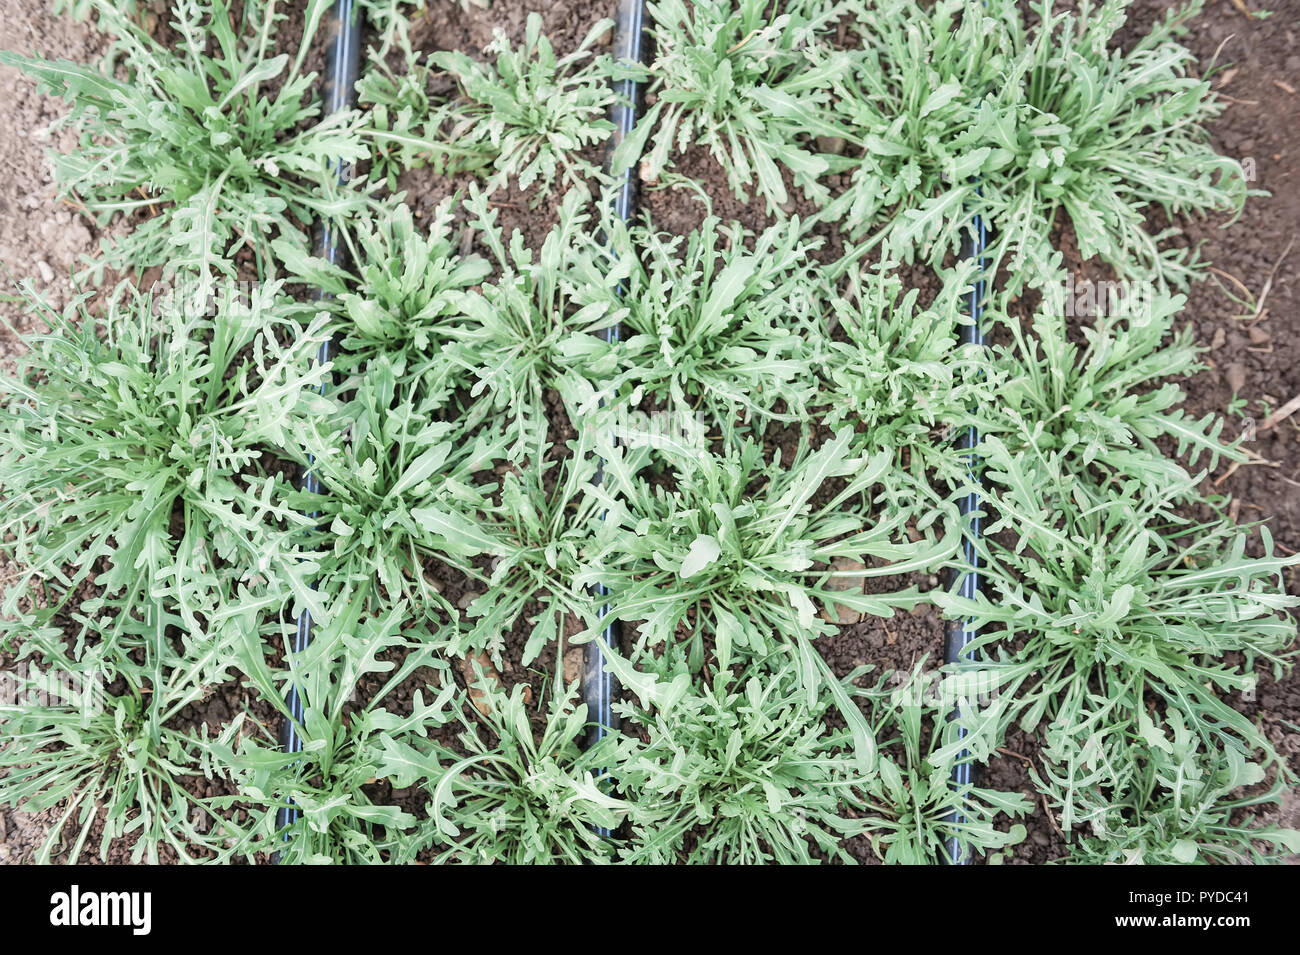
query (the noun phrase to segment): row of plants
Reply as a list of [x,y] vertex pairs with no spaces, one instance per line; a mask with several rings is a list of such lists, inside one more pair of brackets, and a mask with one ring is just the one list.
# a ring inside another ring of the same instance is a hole
[[[101,249],[77,276],[86,291],[62,314],[24,291],[45,325],[5,392],[0,441],[4,556],[19,570],[4,594],[4,642],[27,672],[71,674],[78,689],[55,702],[28,692],[2,710],[0,801],[55,814],[43,855],[75,858],[126,841],[137,859],[381,862],[935,862],[947,841],[998,862],[1025,836],[1026,796],[951,782],[958,762],[988,762],[1016,727],[1041,740],[1032,782],[1076,861],[1235,862],[1300,850],[1300,835],[1257,818],[1294,778],[1264,733],[1237,705],[1259,667],[1286,668],[1296,632],[1284,581],[1297,559],[1275,556],[1267,528],[1235,527],[1201,486],[1208,470],[1241,457],[1216,420],[1185,417],[1176,378],[1197,368],[1197,348],[1175,324],[1199,262],[1178,238],[1177,215],[1239,211],[1248,191],[1239,165],[1211,149],[1204,128],[1220,107],[1176,37],[1199,5],[1177,9],[1134,44],[1116,45],[1128,2],[1027,10],[1008,0],[648,3],[654,62],[613,63],[606,19],[560,56],[534,14],[516,45],[502,31],[485,51],[420,53],[409,4],[365,4],[375,31],[357,109],[320,117],[308,63],[327,2],[288,21],[272,1],[183,0],[156,30],[130,0],[86,0],[107,52],[91,67],[0,54],[69,102],[79,149],[54,161],[62,193],[104,228]],[[821,652],[843,610],[881,620],[927,602],[980,627],[976,666],[835,670]],[[649,107],[610,165],[701,197],[702,224],[683,236],[613,219],[601,159],[614,78],[644,82]],[[620,730],[583,749],[588,717],[564,658],[614,619],[625,639],[604,651],[621,686]],[[972,427],[980,433],[986,590],[973,601],[925,583],[958,564],[972,468],[952,439]],[[1068,275],[1051,228],[1068,224],[1082,251],[1143,291],[1098,316],[1070,318]],[[708,151],[735,196],[763,203],[770,224],[756,231],[715,216],[705,187],[674,169],[688,151]],[[420,168],[470,183],[425,217],[401,189]],[[511,188],[555,223],[535,248],[499,221]],[[989,349],[957,344],[966,297],[988,277]],[[305,699],[302,754],[281,753],[276,733],[290,685]],[[310,224],[328,223],[349,253],[346,269],[310,255]],[[997,226],[982,263],[953,257],[974,215]],[[211,723],[193,715],[233,688],[241,711]],[[302,613],[316,623],[310,647],[289,652]],[[918,263],[936,276],[930,293],[908,285]],[[301,819],[277,832],[276,811],[292,804]],[[358,163],[361,175],[339,185],[335,163]]]

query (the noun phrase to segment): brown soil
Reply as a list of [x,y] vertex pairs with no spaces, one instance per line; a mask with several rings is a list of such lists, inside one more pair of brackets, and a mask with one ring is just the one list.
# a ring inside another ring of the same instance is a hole
[[[5,127],[0,133],[0,166],[8,171],[0,184],[0,262],[3,266],[5,293],[11,292],[11,281],[29,280],[37,291],[50,296],[54,303],[61,306],[69,297],[69,277],[79,257],[91,251],[96,230],[69,206],[55,199],[55,185],[45,151],[71,149],[77,140],[71,131],[52,132],[49,127],[66,112],[62,102],[37,93],[32,82],[13,68],[0,66],[0,96],[5,104]],[[86,25],[49,14],[50,5],[42,0],[16,0],[0,27],[0,49],[85,62],[92,60],[103,48],[102,38]],[[19,332],[29,329],[32,321],[19,304],[0,298],[0,317]],[[12,357],[22,348],[8,328],[0,332],[0,360],[5,371],[12,371]]]

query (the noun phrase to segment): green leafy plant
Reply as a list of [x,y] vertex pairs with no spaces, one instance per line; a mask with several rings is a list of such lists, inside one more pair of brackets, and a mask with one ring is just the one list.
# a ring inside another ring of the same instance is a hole
[[831,169],[849,174],[850,185],[831,206],[828,216],[838,216],[855,235],[880,226],[893,237],[897,252],[907,261],[924,239],[942,252],[955,248],[981,196],[981,174],[994,181],[1011,159],[1009,150],[994,150],[992,130],[1006,111],[986,93],[1000,88],[1007,68],[1005,30],[998,17],[1013,15],[1015,5],[998,1],[980,6],[957,0],[921,4],[911,0],[856,3],[850,25],[859,46],[850,60],[851,67],[830,77],[835,93],[831,107],[839,113],[846,148],[830,160]]
[[424,784],[430,796],[429,819],[422,830],[437,862],[535,864],[600,862],[610,858],[616,843],[600,831],[616,829],[635,807],[605,791],[600,782],[613,757],[614,736],[585,751],[576,743],[587,722],[586,705],[574,703],[574,694],[552,693],[538,733],[533,727],[521,684],[507,694],[488,685],[484,689],[484,707],[462,704],[455,715],[463,728],[453,749],[438,745],[393,753],[392,761],[401,767],[395,777],[397,785]]
[[592,454],[593,436],[584,428],[576,439],[557,449],[541,437],[529,452],[503,466],[498,494],[473,503],[444,495],[411,512],[446,559],[484,588],[467,607],[468,628],[456,638],[455,652],[486,652],[494,663],[501,665],[506,635],[529,608],[536,608],[520,662],[525,666],[533,662],[544,647],[555,643],[566,632],[569,615],[586,624],[595,620],[596,604],[583,575],[594,556],[592,527],[601,520],[600,503],[592,489],[600,463]]
[[278,243],[275,250],[286,268],[297,278],[329,294],[320,303],[338,317],[334,327],[339,345],[333,364],[337,374],[348,375],[383,359],[401,384],[418,382],[426,395],[440,395],[459,383],[453,375],[456,366],[446,357],[450,329],[460,314],[458,293],[476,286],[490,275],[490,264],[476,254],[461,256],[453,234],[453,205],[450,200],[440,204],[426,229],[417,227],[407,206],[399,203],[382,209],[375,217],[357,221],[350,250],[355,274],[317,258],[304,257],[297,248]]
[[10,605],[35,579],[70,595],[87,579],[134,607],[156,593],[184,594],[187,580],[220,564],[239,567],[238,577],[250,584],[272,573],[298,603],[323,615],[323,605],[308,585],[310,566],[295,535],[308,521],[279,501],[277,489],[283,482],[276,458],[299,446],[316,426],[313,418],[329,408],[316,392],[324,369],[311,363],[323,334],[324,322],[282,295],[278,281],[245,289],[189,276],[165,299],[129,290],[111,298],[101,316],[81,306],[64,316],[32,297],[31,305],[52,331],[27,339],[32,348],[19,375],[0,384],[7,397],[0,421],[0,481],[7,500],[5,552],[24,569],[21,585],[9,592]]
[[972,421],[972,408],[1001,406],[1003,399],[978,351],[958,345],[962,301],[974,279],[974,267],[959,268],[942,276],[942,287],[933,301],[922,308],[918,289],[905,290],[888,246],[879,262],[861,270],[850,264],[842,294],[830,300],[831,320],[838,333],[830,340],[825,367],[826,387],[834,396],[824,416],[827,426],[851,425],[864,433],[867,451],[892,453],[897,470],[912,472],[918,488],[941,478],[958,481],[967,470],[945,439]]
[[[890,689],[886,683],[876,688],[877,736],[883,745],[877,772],[864,789],[866,806],[860,811],[864,832],[877,856],[886,864],[932,864],[939,859],[950,861],[954,846],[958,857],[972,859],[1013,846],[1025,838],[1025,826],[1013,823],[1004,831],[994,827],[1000,816],[1014,818],[1028,814],[1034,805],[1025,796],[954,781],[954,769],[968,748],[959,734],[960,724],[947,719],[961,698],[947,699],[954,683],[929,682],[919,663],[905,682]],[[927,699],[927,692],[938,687],[938,700]],[[897,740],[890,736],[892,730],[897,728]]]
[[1048,732],[1048,762],[1036,780],[1060,814],[1063,828],[1077,836],[1071,859],[1084,864],[1238,864],[1273,862],[1281,852],[1300,852],[1300,832],[1270,824],[1259,824],[1242,815],[1258,806],[1276,803],[1288,776],[1275,770],[1273,786],[1262,788],[1269,775],[1267,762],[1256,762],[1238,740],[1228,736],[1213,742],[1194,730],[1180,709],[1171,706],[1160,720],[1140,711],[1135,720],[1101,724],[1085,741],[1070,733]]
[[461,317],[448,327],[447,359],[470,384],[469,397],[482,400],[474,415],[505,414],[511,421],[510,434],[524,447],[532,447],[547,430],[546,392],[555,390],[563,377],[571,373],[597,375],[610,366],[610,345],[595,336],[617,322],[620,316],[607,285],[610,280],[604,270],[607,253],[590,232],[591,210],[583,193],[567,193],[559,211],[559,221],[536,252],[527,248],[519,231],[503,238],[485,195],[477,191],[465,202],[474,226],[489,255],[496,277],[478,290],[452,294],[452,302]]
[[605,392],[634,389],[633,401],[643,396],[655,402],[697,407],[712,419],[725,420],[738,413],[795,420],[805,418],[817,395],[817,370],[829,347],[822,309],[829,293],[810,254],[818,242],[800,238],[798,222],[772,227],[755,237],[736,224],[726,229],[711,215],[683,241],[640,226],[630,230],[612,224],[609,230],[618,259],[614,274],[623,286],[619,312],[626,337],[618,350],[622,373],[611,378]]
[[[722,454],[666,449],[662,456],[673,467],[674,487],[652,484],[643,470],[652,464],[650,448],[616,449],[606,442],[602,447],[604,478],[598,493],[609,508],[601,524],[600,562],[584,579],[609,589],[609,620],[620,620],[634,629],[636,652],[663,644],[686,644],[690,670],[698,673],[706,662],[706,639],[720,668],[788,646],[799,652],[807,692],[831,692],[850,728],[857,751],[867,760],[872,749],[869,728],[810,641],[832,629],[817,616],[818,604],[833,614],[838,607],[885,616],[922,599],[911,587],[877,595],[863,592],[864,581],[938,565],[954,551],[955,533],[938,540],[931,525],[942,510],[874,512],[872,488],[896,479],[888,470],[888,453],[869,457],[855,448],[852,433],[844,428],[814,452],[803,440],[787,463],[781,455],[765,461],[759,444],[726,438]],[[902,531],[913,515],[921,537],[914,543]],[[836,587],[835,579],[852,576],[860,589]],[[834,568],[836,560],[857,562],[858,570]]]
[[[212,636],[187,630],[178,655],[171,635],[186,624],[156,601],[138,609],[112,602],[98,607],[104,616],[88,619],[80,641],[90,647],[80,654],[66,652],[59,631],[28,620],[25,635],[34,639],[22,649],[31,668],[13,703],[0,706],[0,802],[36,812],[52,808],[56,817],[35,857],[44,864],[66,849],[68,864],[78,863],[98,822],[100,831],[98,854],[105,859],[114,840],[129,840],[132,860],[157,863],[166,849],[183,861],[252,859],[267,837],[240,814],[244,803],[237,795],[199,795],[214,778],[234,792],[230,768],[216,757],[220,749],[245,733],[247,714],[239,714],[210,738],[206,726],[184,730],[175,728],[177,713],[204,699],[209,685],[229,679],[228,669],[248,635],[228,626],[215,626]],[[116,652],[99,660],[103,647],[129,645],[137,648],[131,657]]]
[[306,100],[316,76],[301,69],[329,0],[312,0],[306,11],[305,31],[293,62],[287,54],[269,55],[280,18],[273,3],[245,2],[238,28],[225,0],[184,0],[176,6],[177,49],[166,49],[108,0],[91,0],[101,26],[117,35],[121,78],[106,64],[99,70],[67,62],[49,63],[0,51],[0,61],[32,74],[50,94],[64,97],[72,105],[67,121],[81,132],[76,152],[53,157],[60,190],[103,225],[119,215],[149,214],[90,268],[98,280],[107,262],[138,269],[163,264],[219,268],[244,247],[264,259],[270,237],[285,236],[305,246],[304,225],[319,218],[340,221],[363,200],[333,188],[332,162],[353,162],[365,157],[357,114],[345,111],[318,119],[319,108]]
[[[583,153],[606,139],[614,127],[605,116],[615,101],[603,56],[593,56],[592,49],[612,28],[612,20],[597,21],[574,51],[558,58],[549,39],[542,32],[542,16],[532,12],[527,19],[523,46],[516,51],[502,29],[483,51],[496,62],[480,62],[459,51],[438,51],[424,64],[407,48],[407,72],[400,76],[383,69],[363,90],[363,102],[371,104],[371,134],[382,154],[391,183],[400,168],[416,168],[429,162],[441,172],[492,169],[485,187],[490,194],[515,179],[521,192],[538,187],[532,205],[538,205],[559,185],[586,189],[587,180],[600,178],[600,171]],[[430,100],[426,85],[437,70],[456,80],[458,95],[445,101]]]
[[436,420],[434,401],[421,397],[413,386],[400,384],[388,358],[384,356],[351,381],[338,420],[347,422],[346,433],[317,434],[305,446],[308,464],[324,489],[319,493],[305,489],[287,492],[284,499],[299,511],[315,515],[320,552],[317,585],[327,591],[380,588],[388,601],[407,600],[434,616],[448,609],[425,571],[425,562],[443,553],[438,538],[427,531],[426,511],[438,501],[470,509],[481,506],[493,488],[479,479],[504,458],[505,438],[500,430],[482,429],[469,438],[460,422]]
[[[263,669],[263,680],[288,681],[298,688],[304,702],[304,719],[297,728],[304,742],[301,753],[284,753],[271,741],[248,739],[221,748],[222,761],[238,775],[242,793],[259,815],[259,829],[275,831],[277,811],[290,808],[295,813],[289,828],[278,833],[280,862],[362,864],[412,861],[421,845],[418,816],[382,797],[379,783],[402,789],[409,767],[396,754],[451,719],[452,701],[460,691],[447,675],[447,663],[438,655],[436,640],[424,640],[408,625],[406,604],[398,601],[375,607],[363,593],[344,587],[338,594],[341,607],[328,626],[320,628],[308,648],[290,658],[287,670]],[[426,702],[427,685],[413,689],[409,708],[395,700],[396,689],[425,675],[444,682],[432,700]]]
[[1131,0],[1083,3],[1077,11],[1060,9],[1050,0],[1037,4],[1034,23],[1010,0],[974,5],[957,0],[930,5],[908,0],[858,5],[855,25],[863,46],[851,72],[836,74],[836,106],[844,115],[845,136],[857,151],[834,161],[834,169],[851,172],[852,186],[834,205],[853,230],[883,225],[902,247],[915,246],[936,261],[956,249],[963,229],[975,213],[997,224],[998,236],[988,254],[993,262],[1013,254],[1012,286],[1036,275],[1019,273],[1025,255],[1042,258],[1058,209],[1066,212],[1084,258],[1100,257],[1124,277],[1184,284],[1192,277],[1195,258],[1168,242],[1179,230],[1148,231],[1147,217],[1157,207],[1168,217],[1190,212],[1240,212],[1248,190],[1240,163],[1213,150],[1204,127],[1222,110],[1206,78],[1192,75],[1193,56],[1174,39],[1202,4],[1195,1],[1173,9],[1127,50],[1114,48]]
[[[612,590],[612,615],[637,624],[641,646],[689,640],[693,668],[703,664],[704,637],[711,637],[721,666],[729,666],[735,652],[766,654],[781,642],[828,631],[818,618],[818,605],[889,616],[895,606],[912,606],[920,595],[907,589],[874,596],[831,587],[833,577],[851,575],[862,578],[898,575],[939,564],[953,550],[954,534],[936,539],[932,525],[938,510],[875,512],[876,486],[894,480],[888,454],[864,455],[848,429],[842,429],[815,451],[803,440],[787,461],[783,453],[765,459],[761,446],[749,438],[727,442],[720,453],[662,451],[675,479],[671,490],[646,479],[653,452],[648,448],[605,450],[605,477],[600,492],[609,507],[604,533],[618,536],[600,580]],[[843,558],[864,564],[861,571],[827,570],[832,561]],[[913,543],[902,530],[915,517],[925,536]]]
[[618,790],[640,806],[644,817],[633,822],[634,837],[620,859],[635,864],[808,864],[821,857],[852,862],[842,846],[843,839],[863,828],[848,812],[862,803],[859,790],[868,783],[848,732],[826,727],[830,704],[805,692],[798,663],[788,656],[765,665],[761,661],[738,671],[723,669],[688,692],[689,675],[684,665],[662,667],[654,682],[639,684],[642,704],[619,707],[641,736],[617,770]]
[[[1095,727],[1115,718],[1134,719],[1152,699],[1178,709],[1192,731],[1211,744],[1228,731],[1264,750],[1271,748],[1261,732],[1220,697],[1224,693],[1253,689],[1255,660],[1278,663],[1295,636],[1295,626],[1281,611],[1299,602],[1280,587],[1282,571],[1300,559],[1275,556],[1268,528],[1260,528],[1264,557],[1246,557],[1247,534],[1222,521],[1198,524],[1178,516],[1170,505],[1180,492],[1172,488],[1166,498],[1144,498],[1136,480],[1117,485],[1111,498],[1095,504],[1068,488],[1075,482],[1009,454],[999,441],[986,444],[989,475],[997,484],[998,519],[988,527],[985,546],[988,589],[973,601],[950,593],[936,596],[936,603],[985,630],[974,649],[997,643],[1002,647],[996,655],[1014,692],[1003,692],[994,713],[1000,720],[1017,715],[1023,728],[1031,729],[1046,717],[1056,732],[1084,740]],[[997,534],[1015,528],[1014,543],[1003,544]],[[1244,666],[1234,663],[1235,654],[1244,655]]]
[[1194,421],[1176,408],[1184,396],[1182,387],[1168,376],[1192,374],[1200,368],[1189,328],[1173,331],[1174,321],[1185,299],[1153,284],[1130,283],[1125,294],[1107,295],[1105,305],[1090,307],[1083,292],[1073,294],[1065,272],[1055,269],[1041,273],[1053,277],[1042,284],[1040,303],[1027,321],[1017,321],[995,307],[989,311],[993,321],[1001,318],[1011,337],[1007,345],[994,345],[999,372],[998,401],[978,416],[981,431],[1004,441],[1013,454],[1026,452],[1077,478],[1084,489],[1126,479],[1140,480],[1150,493],[1159,495],[1176,486],[1193,493],[1185,468],[1158,443],[1168,441],[1188,465],[1216,467],[1221,460],[1245,461],[1244,453],[1220,441],[1224,421],[1211,414]]
[[1010,183],[1000,186],[1007,209],[995,213],[1008,234],[1025,229],[1045,236],[1058,208],[1069,216],[1083,257],[1100,256],[1122,274],[1185,284],[1191,277],[1189,254],[1165,243],[1177,230],[1149,234],[1146,222],[1150,209],[1158,208],[1169,216],[1190,212],[1240,212],[1248,191],[1240,163],[1215,151],[1204,126],[1224,108],[1211,91],[1209,78],[1192,76],[1193,55],[1173,39],[1203,4],[1198,0],[1173,8],[1127,51],[1111,50],[1112,39],[1125,23],[1130,0],[1084,3],[1077,13],[1057,10],[1051,0],[1043,0],[1037,10],[1040,23],[1030,34],[1014,19],[1012,38],[1017,57],[1005,89],[1023,88],[1015,133],[1016,172]]
[[828,48],[823,35],[844,12],[844,5],[817,0],[795,0],[777,5],[768,0],[704,0],[689,4],[674,0],[647,3],[656,58],[645,73],[623,63],[620,72],[650,79],[646,100],[654,102],[613,156],[615,170],[634,164],[649,142],[641,167],[643,179],[656,180],[676,155],[696,145],[706,147],[725,173],[729,187],[738,197],[761,196],[769,212],[778,211],[790,198],[782,173],[788,171],[795,186],[814,202],[825,202],[830,192],[819,179],[830,168],[827,159],[816,151],[815,137],[842,138],[845,133],[837,117],[827,112],[832,81],[851,67],[848,55]]

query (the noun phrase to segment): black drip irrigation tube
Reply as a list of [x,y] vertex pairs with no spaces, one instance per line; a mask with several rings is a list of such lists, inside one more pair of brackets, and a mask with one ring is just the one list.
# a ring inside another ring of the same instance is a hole
[[[958,503],[960,516],[968,522],[962,540],[960,564],[950,572],[948,590],[973,601],[981,589],[980,559],[977,547],[982,531],[979,494],[980,462],[977,451],[980,435],[973,423],[958,438],[958,447],[964,454],[970,488]],[[986,266],[987,228],[982,216],[976,215],[963,237],[962,259],[977,262],[977,276],[967,297],[968,323],[961,325],[958,342],[983,349],[986,344],[982,320],[983,302],[986,291]],[[945,634],[944,661],[946,665],[968,664],[974,659],[967,646],[978,637],[978,629],[969,618],[949,621]],[[961,790],[975,785],[975,767],[964,750],[958,757],[952,772],[952,783]],[[960,865],[969,865],[973,861],[954,833],[947,841],[944,854],[947,861]],[[966,817],[958,810],[948,820],[955,825],[963,824]],[[959,727],[959,738],[964,738],[968,731]]]
[[[616,651],[622,642],[620,621],[608,619],[610,607],[603,601],[598,613],[605,624],[600,639],[585,644],[580,682],[582,700],[587,705],[588,725],[586,744],[589,749],[617,727],[612,706],[618,691],[613,675],[606,668],[604,647]],[[620,0],[616,14],[613,43],[613,55],[616,62],[642,63],[644,55],[644,0]],[[611,109],[611,120],[614,126],[607,144],[607,156],[611,157],[618,146],[632,131],[642,107],[642,90],[636,80],[624,79],[616,82],[614,88],[617,99]],[[614,215],[624,222],[629,222],[636,213],[639,191],[637,171],[634,165],[618,174],[612,203]],[[604,331],[604,339],[611,344],[619,341],[620,327],[615,323]],[[596,587],[597,596],[604,598],[610,593],[604,583]],[[598,827],[597,832],[604,837],[610,834],[608,828]],[[620,285],[618,292],[623,295],[626,290]],[[603,473],[598,471],[597,481]]]
[[[334,5],[323,21],[323,34],[328,40],[324,72],[323,117],[351,107],[355,101],[355,87],[359,74],[362,31],[362,18],[355,0],[335,0]],[[299,686],[295,683],[290,688],[286,702],[289,716],[281,723],[280,744],[286,753],[300,753],[304,746],[298,727],[304,722],[304,705]],[[314,255],[336,265],[341,257],[336,234],[328,223],[319,223],[315,231]],[[309,611],[303,610],[298,619],[291,650],[296,655],[305,651],[312,640],[313,621]],[[277,830],[283,830],[297,821],[300,812],[290,804],[277,812]],[[309,469],[302,481],[302,488],[314,494],[322,490],[317,474]],[[351,165],[336,159],[332,168],[341,184],[351,177]],[[319,347],[317,362],[323,364],[331,359],[331,341],[325,340]]]

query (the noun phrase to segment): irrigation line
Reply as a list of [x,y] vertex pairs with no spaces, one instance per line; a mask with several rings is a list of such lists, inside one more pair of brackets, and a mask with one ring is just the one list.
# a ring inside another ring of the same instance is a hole
[[[323,34],[328,40],[324,74],[323,117],[351,107],[355,101],[355,85],[359,74],[362,31],[362,17],[354,0],[335,0],[334,5],[322,22]],[[304,747],[299,730],[306,716],[300,688],[296,682],[290,687],[286,702],[289,716],[281,724],[280,743],[286,753],[300,753]],[[314,255],[336,264],[340,253],[335,232],[328,223],[320,223],[316,229]],[[298,619],[292,646],[292,654],[300,654],[306,650],[312,639],[313,621],[309,611],[303,610]],[[288,805],[277,812],[277,830],[283,830],[297,821],[300,815],[296,807]],[[315,494],[322,490],[317,473],[309,469],[302,482],[303,489]],[[351,176],[351,167],[340,159],[331,164],[339,183],[345,183]],[[318,347],[317,362],[322,365],[331,359],[331,342],[327,339]]]
[[[982,533],[979,486],[980,462],[977,452],[979,432],[973,423],[958,437],[958,449],[963,451],[970,488],[959,502],[959,513],[968,523],[962,541],[960,566],[951,570],[948,589],[971,601],[976,598],[981,587],[980,560],[977,545]],[[982,319],[983,304],[986,288],[986,267],[987,227],[982,217],[976,214],[971,225],[964,233],[962,259],[976,261],[978,272],[967,299],[968,323],[961,325],[959,343],[984,348],[986,344]],[[947,666],[968,663],[973,659],[968,646],[978,635],[978,629],[970,619],[956,619],[948,622],[945,635],[944,661]],[[952,783],[961,790],[975,784],[975,770],[967,751],[961,751],[952,772]],[[961,865],[973,862],[955,834],[949,837],[945,848],[947,861]],[[948,821],[958,825],[965,822],[965,816],[957,810]],[[964,738],[968,732],[959,726],[959,738]]]
[[[621,641],[620,621],[608,619],[611,606],[603,601],[598,614],[605,623],[601,637],[585,644],[581,677],[581,696],[587,708],[589,723],[586,744],[589,749],[615,729],[617,724],[611,707],[618,691],[615,680],[606,668],[604,648],[617,649]],[[619,0],[615,21],[613,49],[614,60],[642,63],[644,55],[644,0]],[[616,99],[610,117],[614,127],[607,144],[607,156],[612,156],[618,146],[632,130],[640,112],[642,91],[637,81],[626,79],[615,82]],[[623,222],[631,221],[636,212],[639,190],[636,167],[632,164],[618,175],[617,188],[613,196],[613,212]],[[620,327],[615,324],[604,330],[604,339],[612,345],[620,339]],[[610,593],[604,583],[596,587],[597,596],[604,598]],[[604,837],[610,834],[608,828],[598,827],[597,832]],[[621,284],[617,290],[623,295],[626,290]]]

